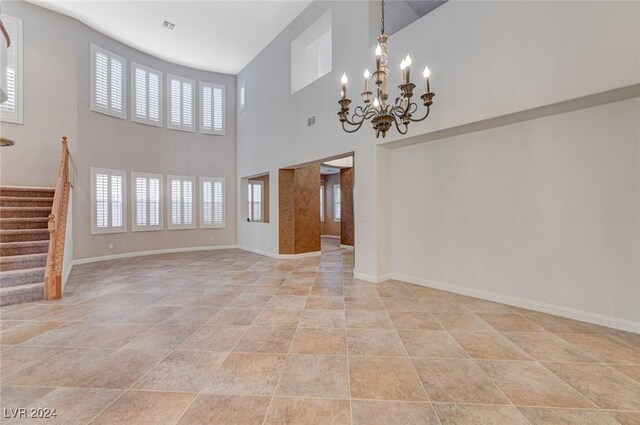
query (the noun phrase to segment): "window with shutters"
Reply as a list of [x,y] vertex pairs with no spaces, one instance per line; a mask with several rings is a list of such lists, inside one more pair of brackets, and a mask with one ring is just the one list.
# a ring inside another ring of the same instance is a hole
[[337,222],[341,221],[341,194],[340,185],[338,184],[333,186],[333,192],[334,214],[334,221]]
[[92,223],[92,233],[117,233],[126,231],[126,216],[125,211],[126,189],[125,183],[126,177],[125,171],[96,168],[92,167],[91,172]]
[[200,177],[200,228],[222,228],[226,227],[225,218],[225,178],[216,178]]
[[194,208],[195,198],[195,177],[175,176],[168,176],[167,180],[168,220],[168,229],[192,229],[196,227],[195,222],[195,212]]
[[243,112],[247,107],[247,100],[246,85],[246,81],[243,81],[239,88],[238,103],[240,112]]
[[325,200],[324,185],[321,184],[320,189],[320,220],[323,221],[325,220],[325,211],[324,213],[325,208],[324,206]]
[[225,135],[225,86],[217,84],[208,83],[204,82],[200,82],[200,133],[221,135]]
[[91,44],[91,110],[126,120],[126,104],[125,100],[126,86],[126,63],[125,59],[95,45]]
[[163,197],[163,175],[131,172],[133,200],[132,213],[132,231],[140,231],[163,230],[163,225],[162,203]]
[[136,63],[132,63],[132,121],[160,127],[163,125],[162,103],[163,99],[162,80],[162,72],[147,67]]
[[2,20],[11,39],[11,46],[7,48],[6,55],[6,63],[1,64],[1,74],[0,86],[6,89],[0,96],[0,120],[6,122],[21,124],[23,123],[23,88],[22,79],[23,75],[22,28],[22,20],[18,18],[2,14]]
[[262,222],[264,218],[263,201],[263,182],[254,180],[255,181],[250,180],[248,183],[248,217],[250,221],[257,222]]
[[167,127],[171,129],[186,131],[191,132],[195,132],[194,104],[195,104],[195,81],[173,75],[167,74],[167,80],[168,110]]

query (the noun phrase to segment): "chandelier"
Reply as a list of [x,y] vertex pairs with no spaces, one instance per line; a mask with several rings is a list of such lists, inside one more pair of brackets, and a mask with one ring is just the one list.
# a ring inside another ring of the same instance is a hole
[[[390,71],[387,60],[387,43],[388,37],[385,33],[384,18],[384,11],[385,1],[382,0],[381,17],[381,33],[377,38],[378,44],[375,50],[376,60],[376,69],[372,76],[367,68],[364,73],[364,91],[361,95],[364,106],[355,107],[353,115],[349,118],[349,112],[351,101],[347,96],[347,77],[344,73],[341,80],[342,86],[341,98],[338,102],[340,106],[338,116],[344,130],[348,133],[353,133],[359,130],[365,121],[370,120],[376,133],[376,139],[381,135],[385,137],[388,130],[394,125],[400,134],[406,134],[410,123],[425,120],[428,116],[435,94],[430,91],[429,70],[426,66],[423,73],[424,94],[420,96],[426,111],[421,118],[413,118],[419,106],[412,101],[413,93],[416,85],[411,82],[410,74],[411,60],[409,54],[401,63],[401,83],[399,87],[400,94],[393,103],[388,102],[389,96],[387,85]],[[372,93],[369,86],[371,75],[376,86],[376,95],[372,101]]]

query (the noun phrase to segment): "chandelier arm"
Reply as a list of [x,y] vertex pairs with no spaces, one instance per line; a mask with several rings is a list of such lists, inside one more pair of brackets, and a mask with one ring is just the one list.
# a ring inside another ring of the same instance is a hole
[[408,128],[408,127],[405,123],[404,126],[404,132],[401,128],[397,118],[395,116],[393,120],[397,130],[401,135],[403,135],[407,134]]
[[353,133],[359,130],[363,124],[364,123],[364,119],[357,124],[348,122],[347,123],[355,127],[351,130],[347,129],[345,122],[342,122],[342,126],[344,131],[348,133]]
[[[352,116],[352,120],[349,119],[349,115],[345,117],[345,122],[352,126],[358,126],[358,128],[360,128],[366,119],[366,116],[358,114],[354,110],[354,114]],[[360,118],[359,120],[355,118]],[[343,123],[343,127],[344,129],[344,125]]]
[[430,107],[428,105],[427,108],[425,115],[421,118],[417,119],[415,119],[411,117],[410,116],[410,120],[413,122],[419,122],[425,120],[429,115],[430,111]]

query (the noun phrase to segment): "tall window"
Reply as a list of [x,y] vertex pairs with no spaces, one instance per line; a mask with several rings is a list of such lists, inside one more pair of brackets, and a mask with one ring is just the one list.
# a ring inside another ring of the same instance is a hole
[[91,109],[95,111],[122,119],[126,119],[125,88],[126,63],[125,59],[95,45],[91,44]]
[[200,214],[200,228],[221,228],[225,227],[225,178],[212,178],[200,177],[200,203],[201,207]]
[[194,106],[195,102],[195,81],[173,75],[167,75],[167,82],[168,104],[169,114],[167,127],[172,129],[195,132]]
[[103,169],[91,167],[91,174],[92,219],[92,233],[114,233],[126,231],[125,200],[125,171]]
[[325,185],[321,184],[320,189],[320,220],[323,221],[325,220],[325,215],[324,211],[325,209],[324,205],[325,201],[325,195],[324,186]]
[[131,173],[133,197],[133,218],[132,231],[163,230],[162,206],[163,180],[163,175],[140,173]]
[[22,20],[8,15],[2,15],[2,20],[8,32],[12,42],[11,46],[7,50],[7,62],[1,64],[2,68],[0,73],[1,79],[0,85],[6,89],[0,100],[3,102],[0,106],[0,121],[23,124],[23,105],[22,101],[23,90],[22,77],[23,73],[22,68]]
[[212,134],[225,135],[225,115],[224,111],[225,93],[225,87],[222,85],[200,82],[200,132],[206,134]]
[[168,202],[169,218],[168,229],[190,229],[195,228],[194,210],[195,188],[195,177],[168,176]]
[[163,125],[162,102],[163,98],[162,81],[162,72],[132,62],[132,121],[161,127]]
[[239,88],[239,108],[240,112],[246,110],[247,104],[246,82],[247,81],[243,81]]
[[260,222],[264,221],[263,206],[263,181],[251,180],[248,183],[248,217],[251,221]]
[[341,221],[341,192],[340,185],[338,184],[333,186],[333,194],[334,216],[334,221],[338,222]]

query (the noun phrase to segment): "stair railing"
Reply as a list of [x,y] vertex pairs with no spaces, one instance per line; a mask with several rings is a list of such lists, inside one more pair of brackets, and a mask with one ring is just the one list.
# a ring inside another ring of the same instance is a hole
[[56,182],[52,210],[48,220],[48,229],[50,237],[50,241],[45,271],[44,284],[44,296],[45,300],[51,300],[60,299],[62,295],[62,275],[67,219],[71,185],[69,164],[70,158],[68,147],[67,136],[62,137],[62,152]]

